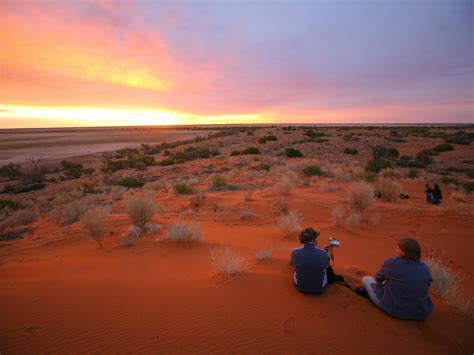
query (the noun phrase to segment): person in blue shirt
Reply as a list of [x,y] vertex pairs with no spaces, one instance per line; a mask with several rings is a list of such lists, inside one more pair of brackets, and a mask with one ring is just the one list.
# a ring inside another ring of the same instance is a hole
[[367,276],[363,277],[362,282],[363,286],[372,302],[388,314],[394,317],[402,319],[421,320],[425,318],[432,313],[433,305],[428,293],[429,287],[432,281],[432,277],[429,267],[424,263],[420,261],[421,254],[421,250],[417,241],[410,238],[403,238],[397,243],[395,256],[386,260],[377,274],[373,277]]
[[311,228],[306,228],[301,231],[299,238],[300,242],[303,246],[292,251],[290,263],[294,268],[294,284],[297,290],[304,293],[316,294],[320,294],[324,292],[328,284],[327,271],[329,264],[329,256],[327,250],[318,248],[316,246],[316,239],[320,233]]

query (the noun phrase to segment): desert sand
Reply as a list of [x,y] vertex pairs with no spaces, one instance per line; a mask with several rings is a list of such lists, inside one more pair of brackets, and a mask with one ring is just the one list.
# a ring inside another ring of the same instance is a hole
[[[335,271],[356,287],[363,275],[373,275],[385,259],[393,255],[396,241],[405,236],[416,238],[422,246],[424,257],[433,252],[459,277],[460,297],[472,302],[474,291],[473,233],[474,197],[462,192],[462,198],[449,196],[455,185],[441,184],[446,199],[439,205],[426,204],[423,184],[441,179],[437,172],[452,166],[473,168],[472,145],[454,145],[454,149],[436,155],[430,169],[418,169],[418,178],[396,177],[403,192],[410,195],[410,200],[373,201],[354,232],[344,225],[335,225],[331,211],[338,206],[347,213],[347,195],[354,175],[361,171],[371,157],[371,147],[379,144],[397,148],[401,155],[411,155],[444,142],[441,138],[405,136],[405,144],[388,140],[389,130],[324,128],[328,142],[293,143],[305,139],[302,128],[287,133],[280,127],[256,129],[252,136],[242,132],[189,145],[219,150],[220,155],[167,166],[153,165],[142,171],[127,169],[108,174],[100,171],[100,162],[90,163],[98,170],[92,175],[48,184],[43,190],[13,195],[0,193],[0,199],[20,202],[36,198],[23,209],[38,211],[38,215],[23,238],[0,242],[0,350],[1,354],[32,353],[138,352],[197,353],[221,352],[234,353],[267,353],[442,354],[465,354],[474,352],[474,320],[468,311],[463,314],[433,294],[434,311],[425,321],[405,321],[392,318],[342,285],[330,285],[322,296],[302,295],[294,289],[289,258],[291,249],[299,246],[297,233],[285,238],[278,227],[280,216],[288,210],[298,213],[301,227],[312,226],[320,232],[319,245],[326,244],[329,236],[335,236],[342,244],[335,251]],[[106,219],[107,233],[102,250],[90,237],[82,220],[66,225],[56,220],[53,213],[69,204],[48,205],[48,199],[71,193],[85,182],[103,189],[95,203],[109,205],[110,213]],[[164,207],[151,220],[162,227],[158,233],[145,233],[136,245],[125,247],[118,244],[133,226],[124,208],[132,195],[148,196]],[[210,261],[210,248],[226,245],[249,259],[249,268],[242,275],[230,278],[219,275]],[[199,222],[203,238],[189,243],[171,243],[167,237],[167,227],[178,220]],[[143,188],[107,192],[103,177],[107,176],[137,176],[147,182]],[[308,164],[316,164],[332,175],[305,177],[300,170]],[[194,195],[176,194],[172,187],[177,181],[193,185]],[[260,155],[231,155],[231,151],[251,146],[258,147]],[[262,263],[255,260],[254,253],[265,247],[272,250],[272,257]],[[223,175],[231,188],[212,189],[212,178]],[[305,155],[300,158],[287,158],[282,151],[292,145]],[[198,208],[192,208],[189,203],[199,190],[206,195]],[[273,133],[279,140],[258,144],[258,138]],[[287,195],[277,185],[286,179],[293,185]],[[460,185],[471,180],[461,173],[451,172]],[[347,133],[362,133],[358,141],[342,139]],[[342,153],[345,147],[356,147],[359,152],[353,156]],[[430,132],[453,131],[458,129],[432,128]],[[262,163],[272,165],[268,172],[260,167]],[[156,161],[167,158],[157,153]],[[402,174],[408,170],[393,166]],[[170,150],[181,151],[185,145]],[[61,172],[48,174],[57,177]]]

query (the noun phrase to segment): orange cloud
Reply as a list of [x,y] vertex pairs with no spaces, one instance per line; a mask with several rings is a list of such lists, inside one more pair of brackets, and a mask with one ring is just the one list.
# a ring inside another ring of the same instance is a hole
[[[2,85],[8,85],[9,73],[14,72],[27,78],[32,75],[47,77],[50,85],[54,86],[54,80],[62,81],[87,81],[124,87],[152,90],[159,92],[172,92],[178,90],[200,90],[210,83],[213,75],[210,67],[187,67],[171,56],[165,44],[146,28],[130,29],[120,22],[119,6],[103,1],[93,5],[91,13],[81,19],[72,7],[39,7],[40,2],[17,6],[12,2],[7,2],[1,16],[2,26],[2,44],[0,56],[2,77]],[[94,13],[100,10],[106,12],[107,16],[102,17]],[[126,15],[133,18],[133,12],[128,5]],[[194,77],[193,82],[189,81],[188,77]]]

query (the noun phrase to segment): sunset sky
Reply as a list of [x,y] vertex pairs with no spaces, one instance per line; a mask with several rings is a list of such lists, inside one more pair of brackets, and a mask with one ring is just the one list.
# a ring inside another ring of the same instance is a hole
[[0,0],[0,128],[31,127],[242,123],[474,123],[474,2],[455,0],[278,1],[222,0],[209,1],[47,0]]

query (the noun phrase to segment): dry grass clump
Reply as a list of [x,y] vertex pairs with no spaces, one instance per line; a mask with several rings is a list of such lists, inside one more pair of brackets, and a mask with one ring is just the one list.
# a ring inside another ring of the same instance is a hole
[[245,273],[249,267],[249,262],[247,258],[243,255],[235,252],[228,247],[215,247],[210,250],[211,262],[220,274],[226,278],[243,277]]
[[228,183],[227,179],[224,176],[220,175],[216,175],[218,176],[214,176],[212,180],[212,187],[217,188],[217,189],[224,188]]
[[464,192],[460,191],[452,191],[450,194],[450,198],[453,200],[461,202],[467,202],[467,196]]
[[351,212],[349,215],[346,220],[346,225],[347,229],[354,233],[357,229],[362,220],[362,216],[361,212],[355,211],[351,211]]
[[432,254],[424,261],[430,269],[433,280],[429,290],[436,296],[443,300],[446,303],[454,308],[456,312],[462,315],[469,315],[471,306],[470,301],[462,297],[458,283],[458,276],[450,270],[443,262],[440,258]]
[[84,225],[86,229],[90,234],[92,239],[98,243],[100,248],[103,248],[103,244],[105,236],[107,231],[107,227],[105,223],[105,220],[109,213],[108,209],[102,208],[97,208],[90,210],[85,213],[83,219]]
[[299,222],[300,218],[299,218],[298,214],[293,211],[291,211],[286,214],[284,214],[280,217],[278,225],[284,236],[285,237],[289,237],[293,234],[298,232],[301,230],[301,226]]
[[200,227],[198,223],[194,222],[187,224],[179,220],[176,224],[170,224],[168,227],[168,239],[175,243],[179,243],[195,241],[200,240],[202,235]]
[[244,210],[240,212],[239,219],[242,220],[250,220],[259,218],[260,217],[256,214],[248,210]]
[[269,248],[265,247],[256,252],[254,252],[255,257],[258,262],[262,262],[268,260],[272,257],[272,250]]
[[128,234],[118,243],[122,246],[131,246],[136,244],[140,239],[142,235],[141,229],[136,227],[132,229],[129,234]]
[[141,196],[132,196],[128,201],[126,207],[126,211],[129,216],[131,220],[133,225],[139,227],[142,231],[146,223],[150,222],[154,214],[162,210],[161,206],[155,201],[149,198]]
[[334,177],[337,181],[342,182],[350,181],[351,178],[350,175],[346,174],[344,170],[340,167],[338,166],[332,169],[332,173]]
[[32,211],[26,210],[19,210],[15,212],[13,212],[1,225],[0,223],[0,228],[20,226],[23,225],[28,225],[32,223],[37,219],[38,215],[38,213]]
[[340,207],[334,207],[331,211],[331,216],[333,221],[336,226],[338,226],[342,225],[342,221],[345,214],[344,209]]
[[368,183],[364,182],[355,182],[350,185],[349,190],[349,205],[351,210],[357,212],[361,213],[371,206],[374,200],[374,191],[372,187]]
[[289,195],[294,186],[293,182],[287,177],[284,177],[282,180],[275,185],[275,189],[278,194],[285,196]]
[[375,184],[375,191],[381,194],[381,199],[385,201],[393,202],[398,200],[401,192],[401,187],[399,183],[388,178],[379,178]]
[[58,223],[62,220],[64,220],[63,224],[66,225],[72,224],[78,222],[84,214],[89,208],[90,204],[88,200],[77,200],[70,203],[64,207],[59,208],[61,209],[56,209],[56,219]]
[[252,195],[254,191],[252,190],[248,190],[250,191],[247,191],[244,197],[244,201],[252,201]]

